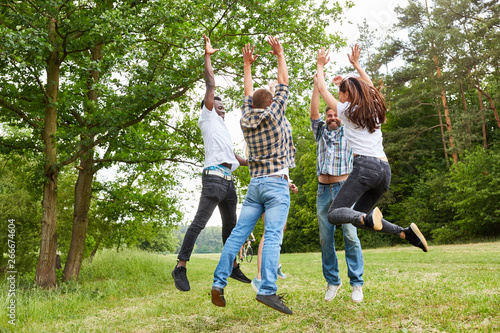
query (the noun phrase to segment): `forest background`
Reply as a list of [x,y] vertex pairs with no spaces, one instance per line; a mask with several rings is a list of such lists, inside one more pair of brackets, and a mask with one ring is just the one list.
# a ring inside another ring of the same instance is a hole
[[[15,243],[15,267],[19,274],[43,287],[52,287],[61,281],[78,280],[81,262],[104,248],[138,247],[157,252],[175,252],[185,232],[181,199],[185,182],[198,182],[203,160],[203,143],[197,124],[200,91],[204,90],[202,33],[206,33],[219,51],[212,59],[215,75],[227,81],[217,89],[228,109],[237,114],[242,95],[241,48],[245,42],[255,44],[261,55],[253,71],[259,87],[275,77],[275,60],[266,53],[265,36],[277,35],[285,49],[293,93],[287,109],[297,150],[296,165],[290,175],[301,191],[293,196],[282,253],[320,251],[316,212],[316,144],[310,128],[309,105],[317,49],[324,46],[335,52],[347,45],[342,32],[325,32],[330,22],[346,20],[353,3],[282,0],[268,1],[104,1],[0,1],[0,191],[0,268],[5,272]],[[497,110],[500,93],[499,78],[500,6],[496,1],[436,0],[411,0],[395,9],[398,23],[379,31],[365,23],[359,26],[363,66],[387,99],[388,120],[383,126],[384,144],[392,169],[392,186],[380,204],[385,218],[404,226],[416,221],[432,245],[498,238],[500,231],[500,120]],[[220,230],[208,228],[197,244],[199,252],[220,251]],[[397,245],[402,241],[383,235],[359,231],[364,248]],[[242,200],[250,178],[246,167],[236,170],[236,183]],[[254,233],[259,240],[263,230],[259,224]],[[203,249],[210,238],[216,249]],[[340,232],[335,246],[344,248]],[[191,192],[192,201],[197,201],[200,193]]]

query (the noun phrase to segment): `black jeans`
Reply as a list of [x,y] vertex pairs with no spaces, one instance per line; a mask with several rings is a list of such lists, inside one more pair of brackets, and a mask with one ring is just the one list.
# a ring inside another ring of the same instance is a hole
[[[359,156],[355,156],[353,162],[353,170],[338,193],[328,211],[328,220],[331,224],[338,225],[347,223],[351,223],[358,228],[367,229],[361,222],[361,217],[372,210],[383,195],[389,188],[391,177],[391,169],[389,163],[381,160],[375,157]],[[391,234],[399,237],[403,229],[399,226],[382,219],[382,228],[380,232]],[[349,207],[356,203],[352,209]]]
[[222,239],[224,244],[235,226],[237,221],[237,217],[236,210],[238,201],[233,181],[229,181],[215,175],[202,175],[202,191],[197,212],[185,235],[182,246],[178,255],[178,259],[182,261],[189,261],[192,252],[197,238],[200,232],[205,228],[206,224],[212,215],[217,205],[221,214],[222,224]]

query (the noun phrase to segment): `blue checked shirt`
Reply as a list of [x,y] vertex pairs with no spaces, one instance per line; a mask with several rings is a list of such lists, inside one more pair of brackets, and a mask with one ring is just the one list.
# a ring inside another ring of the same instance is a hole
[[339,127],[337,130],[330,130],[322,118],[315,120],[311,120],[312,129],[317,142],[317,175],[324,174],[338,176],[351,173],[352,168],[353,154],[344,135],[344,126]]
[[276,88],[274,97],[270,106],[265,109],[252,108],[253,101],[251,96],[245,96],[242,109],[242,116],[240,123],[249,152],[248,160],[250,173],[252,178],[271,174],[279,171],[287,167],[291,168],[295,167],[295,148],[293,144],[291,126],[285,115],[286,107],[289,95],[289,87],[284,84],[279,84]]

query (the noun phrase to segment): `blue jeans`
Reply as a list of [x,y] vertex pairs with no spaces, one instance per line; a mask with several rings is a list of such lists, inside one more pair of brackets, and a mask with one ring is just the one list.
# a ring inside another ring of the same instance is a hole
[[261,274],[262,280],[262,284],[258,293],[260,295],[271,295],[276,294],[277,288],[276,283],[281,246],[283,238],[283,230],[287,219],[290,203],[290,198],[288,182],[285,178],[263,177],[251,179],[238,221],[225,244],[218,264],[214,273],[213,287],[224,288],[227,284],[227,279],[232,272],[233,262],[242,245],[250,235],[263,212],[265,212],[265,237],[262,254]]
[[[338,183],[330,184],[326,185],[318,184],[317,199],[317,212],[320,235],[320,242],[322,254],[322,264],[323,274],[328,285],[339,285],[341,281],[339,274],[338,260],[336,255],[334,234],[337,227],[329,223],[327,216],[329,207],[342,186],[343,182]],[[364,263],[361,245],[357,233],[357,228],[351,224],[343,224],[342,229],[344,237],[345,247],[345,257],[351,286],[362,286],[364,282],[362,277],[364,270]]]
[[[375,157],[361,156],[355,156],[353,160],[353,169],[349,176],[339,191],[328,211],[328,221],[335,225],[351,223],[358,228],[374,231],[373,229],[365,227],[361,221],[361,217],[370,212],[388,189],[391,181],[391,169],[389,163],[381,160]],[[403,228],[399,226],[382,219],[382,228],[379,232],[390,234],[399,237]],[[355,208],[351,208],[353,204]]]

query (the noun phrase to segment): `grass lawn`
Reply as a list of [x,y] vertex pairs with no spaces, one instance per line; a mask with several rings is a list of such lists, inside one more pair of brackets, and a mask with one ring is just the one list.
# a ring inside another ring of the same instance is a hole
[[[404,246],[364,251],[365,269],[364,302],[355,305],[350,299],[351,289],[347,275],[344,252],[338,252],[341,277],[344,283],[335,299],[329,303],[324,301],[326,283],[322,275],[321,253],[283,254],[281,260],[286,279],[277,281],[279,293],[287,293],[286,303],[295,313],[291,316],[283,314],[255,301],[255,293],[249,284],[244,284],[231,279],[225,290],[227,305],[224,309],[212,305],[210,295],[212,279],[219,255],[194,255],[187,266],[192,291],[182,293],[176,289],[170,274],[176,262],[176,255],[160,255],[130,250],[121,252],[105,251],[99,253],[92,263],[85,263],[78,283],[64,284],[52,291],[44,291],[37,288],[21,288],[17,289],[16,326],[10,325],[7,316],[8,286],[4,280],[0,286],[0,332],[269,332],[500,332],[500,242],[475,244],[432,246],[427,254],[413,247]],[[255,256],[253,262],[242,264],[241,269],[252,279],[257,272]]]

